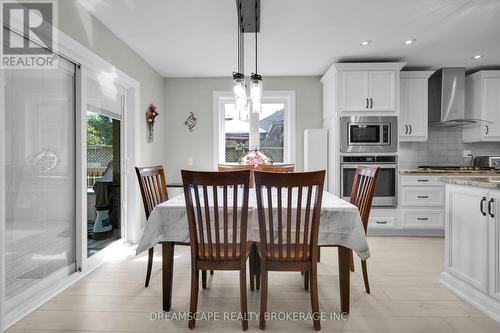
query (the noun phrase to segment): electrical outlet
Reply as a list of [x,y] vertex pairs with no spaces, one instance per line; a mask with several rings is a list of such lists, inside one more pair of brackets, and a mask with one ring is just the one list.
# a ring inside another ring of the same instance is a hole
[[470,150],[463,150],[463,156],[464,158],[471,157],[472,157],[472,151]]
[[188,158],[188,162],[187,160],[188,166],[193,166],[193,158]]

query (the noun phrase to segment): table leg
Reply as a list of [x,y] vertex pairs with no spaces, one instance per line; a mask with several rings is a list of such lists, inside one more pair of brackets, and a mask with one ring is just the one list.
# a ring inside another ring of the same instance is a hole
[[350,309],[350,274],[351,254],[351,250],[342,246],[338,246],[339,276],[340,292],[341,308],[342,313],[349,313]]
[[163,310],[166,311],[170,311],[172,302],[172,290],[173,278],[174,246],[174,242],[163,242],[162,245],[162,288]]

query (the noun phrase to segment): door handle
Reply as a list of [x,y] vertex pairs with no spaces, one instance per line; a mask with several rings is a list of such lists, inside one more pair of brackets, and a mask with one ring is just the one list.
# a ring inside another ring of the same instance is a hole
[[492,211],[492,206],[494,202],[494,198],[491,198],[488,203],[488,212],[491,218],[494,218],[495,216]]
[[418,217],[417,220],[420,221],[426,221],[429,219],[426,217]]
[[409,129],[407,124],[406,126],[405,124],[405,134],[408,134]]
[[429,179],[419,179],[416,181],[421,182],[429,182]]
[[485,134],[487,135],[489,132],[489,126],[487,125],[485,125]]
[[370,98],[370,107],[372,110],[373,106],[373,100],[374,99]]
[[410,132],[408,133],[411,134],[412,134],[412,125],[409,125]]
[[387,224],[387,221],[376,221],[376,224]]
[[484,204],[486,201],[487,200],[486,197],[483,197],[481,201],[480,202],[480,210],[483,216],[486,216],[487,215],[485,211],[484,213]]
[[427,195],[418,195],[417,198],[422,199],[426,199],[430,197]]
[[370,108],[369,107],[369,100],[370,99],[366,98],[366,109]]

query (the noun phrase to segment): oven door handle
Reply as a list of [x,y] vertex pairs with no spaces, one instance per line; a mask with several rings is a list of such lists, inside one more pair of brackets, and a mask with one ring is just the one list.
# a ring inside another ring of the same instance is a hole
[[350,168],[354,169],[358,167],[359,166],[377,166],[382,169],[397,169],[397,165],[396,164],[392,164],[374,163],[371,162],[367,163],[341,163],[341,167],[342,171],[344,169]]

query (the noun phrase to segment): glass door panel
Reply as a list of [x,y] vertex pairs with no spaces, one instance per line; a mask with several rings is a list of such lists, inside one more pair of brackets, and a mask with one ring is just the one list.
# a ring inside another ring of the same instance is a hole
[[6,70],[5,101],[6,159],[6,296],[8,309],[31,297],[37,292],[36,287],[43,280],[56,276],[60,277],[72,274],[75,270],[76,253],[75,162],[75,65],[59,57],[59,68],[48,70]]

